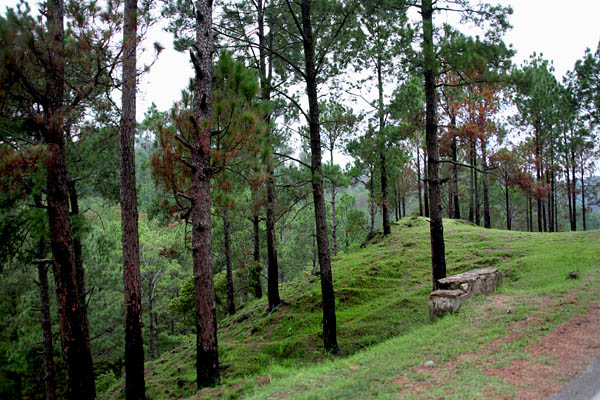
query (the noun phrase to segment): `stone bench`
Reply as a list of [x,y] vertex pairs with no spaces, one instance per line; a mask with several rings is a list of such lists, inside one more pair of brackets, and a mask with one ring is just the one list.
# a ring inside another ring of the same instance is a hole
[[456,312],[460,307],[462,303],[471,297],[481,294],[490,294],[502,283],[502,274],[495,268],[480,268],[460,274],[447,277],[439,280],[441,289],[434,291],[430,294],[429,303],[430,319],[433,320],[449,312]]

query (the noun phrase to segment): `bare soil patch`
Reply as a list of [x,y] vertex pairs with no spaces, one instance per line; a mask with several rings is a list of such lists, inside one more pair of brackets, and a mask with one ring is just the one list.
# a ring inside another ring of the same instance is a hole
[[[521,352],[522,356],[501,367],[492,367],[497,360],[493,358],[504,345],[521,339],[530,334],[531,326],[541,326],[546,320],[549,308],[563,306],[574,301],[574,294],[558,300],[541,299],[539,312],[522,320],[512,323],[510,332],[475,353],[466,353],[456,359],[442,364],[429,366],[422,365],[413,369],[410,375],[417,378],[413,379],[406,376],[400,376],[393,382],[401,387],[397,395],[413,394],[419,397],[426,397],[434,390],[457,378],[466,362],[472,368],[479,368],[486,375],[499,378],[514,387],[514,396],[501,395],[495,397],[505,399],[536,400],[547,398],[559,391],[566,382],[572,379],[590,365],[600,352],[600,297],[590,304],[585,314],[570,319],[539,340],[526,346]],[[493,295],[492,306],[510,311],[510,306],[516,299],[506,295]],[[495,398],[494,393],[487,393],[490,398]]]

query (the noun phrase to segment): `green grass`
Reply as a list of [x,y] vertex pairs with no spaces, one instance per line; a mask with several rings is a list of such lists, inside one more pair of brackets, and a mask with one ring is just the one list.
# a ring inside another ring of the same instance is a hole
[[[219,388],[194,392],[194,340],[157,360],[146,364],[147,396],[152,399],[173,398],[241,398],[266,399],[282,397],[298,399],[435,398],[500,398],[513,394],[514,389],[504,381],[482,374],[482,364],[458,363],[449,382],[442,381],[430,387],[430,377],[419,368],[429,359],[439,365],[478,351],[509,332],[515,324],[532,315],[542,315],[540,324],[532,324],[518,340],[507,342],[482,362],[489,367],[497,367],[523,356],[523,348],[572,316],[583,313],[588,303],[597,297],[596,288],[600,282],[600,238],[599,232],[546,234],[485,230],[460,221],[445,220],[446,255],[449,275],[479,267],[498,267],[506,276],[499,295],[476,298],[464,305],[458,313],[430,324],[428,317],[428,295],[431,290],[429,228],[425,219],[408,218],[393,226],[392,236],[377,239],[365,248],[335,257],[333,268],[339,343],[342,350],[341,356],[333,357],[322,351],[321,328],[320,285],[317,278],[309,274],[281,286],[281,296],[288,304],[267,315],[265,300],[253,301],[232,317],[220,322],[219,348],[224,380]],[[429,388],[420,394],[402,393],[402,388],[410,384]],[[570,293],[576,299],[556,307],[546,307],[548,301],[559,301]],[[106,399],[120,396],[119,385],[103,395]],[[580,280],[566,280],[567,273],[579,271]]]

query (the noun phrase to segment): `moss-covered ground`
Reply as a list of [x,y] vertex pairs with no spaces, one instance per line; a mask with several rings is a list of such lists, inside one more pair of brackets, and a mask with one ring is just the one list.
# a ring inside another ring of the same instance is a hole
[[[188,343],[145,365],[148,399],[191,398],[282,398],[319,399],[414,398],[414,393],[402,391],[403,386],[417,384],[424,379],[417,368],[428,360],[443,363],[476,351],[509,333],[518,322],[536,313],[544,313],[543,323],[529,325],[519,340],[506,343],[487,362],[497,365],[522,356],[521,349],[572,316],[585,312],[587,305],[597,298],[600,279],[600,235],[598,231],[544,234],[488,230],[460,221],[444,220],[448,274],[453,274],[479,267],[498,267],[505,276],[504,284],[497,294],[471,300],[456,314],[431,323],[428,317],[428,298],[431,288],[429,226],[424,218],[406,218],[393,225],[392,235],[385,238],[377,237],[365,247],[336,257],[333,268],[340,355],[332,356],[323,351],[321,333],[320,283],[309,271],[297,280],[281,286],[281,297],[287,303],[272,313],[266,313],[266,299],[252,301],[230,318],[220,321],[219,347],[222,370],[222,386],[195,392],[194,338],[190,337]],[[514,394],[514,389],[504,381],[484,374],[467,362],[460,364],[464,371],[450,382],[439,384],[427,392],[426,398],[501,398]],[[118,383],[102,394],[102,398],[122,398],[122,383]],[[549,309],[543,305],[566,296],[574,300]],[[579,280],[565,279],[570,271],[578,271]]]

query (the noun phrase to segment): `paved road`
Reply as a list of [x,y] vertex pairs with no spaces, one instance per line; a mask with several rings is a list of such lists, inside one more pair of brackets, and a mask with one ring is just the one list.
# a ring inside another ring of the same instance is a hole
[[585,371],[563,387],[563,390],[550,398],[549,400],[600,400],[600,355]]

